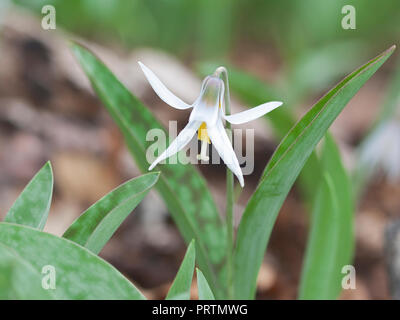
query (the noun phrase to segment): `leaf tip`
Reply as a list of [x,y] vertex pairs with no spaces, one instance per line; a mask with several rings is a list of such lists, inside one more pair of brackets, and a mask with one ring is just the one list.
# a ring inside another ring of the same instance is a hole
[[49,160],[45,163],[44,167],[49,167],[52,171],[52,168],[51,161]]
[[157,172],[153,172],[147,173],[144,175],[143,176],[151,177],[151,181],[152,181],[149,185],[148,187],[150,188],[154,186],[157,183],[161,173],[160,171],[155,171]]
[[197,281],[199,281],[199,277],[200,278],[202,274],[201,270],[197,267],[195,267]]
[[195,256],[196,253],[194,252],[196,251],[195,248],[195,239],[193,238],[189,244],[187,250],[187,252],[193,252]]
[[79,50],[84,47],[80,42],[74,39],[69,39],[68,41],[67,39],[67,44],[69,48],[74,51]]
[[161,171],[157,171],[153,173],[153,174],[157,176],[158,179],[159,175],[160,177]]
[[52,165],[50,161],[47,161],[43,167],[42,166],[42,170],[48,170],[51,176],[52,181],[53,179],[53,170]]
[[394,44],[382,53],[381,56],[388,56],[388,57],[394,52],[397,47],[395,44]]

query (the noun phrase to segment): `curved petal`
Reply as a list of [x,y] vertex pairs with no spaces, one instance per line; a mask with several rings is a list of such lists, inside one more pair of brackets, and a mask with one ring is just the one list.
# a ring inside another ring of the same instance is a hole
[[173,107],[181,110],[191,108],[192,106],[187,104],[177,97],[169,90],[165,86],[151,70],[139,61],[138,63],[145,75],[151,86],[155,92],[164,102]]
[[226,116],[224,114],[224,118],[228,121],[233,124],[240,124],[248,122],[256,119],[275,109],[283,104],[282,102],[275,101],[273,102],[269,102],[250,109],[248,110],[231,115]]
[[242,171],[235,153],[232,147],[232,145],[229,139],[221,121],[218,121],[216,125],[211,127],[207,127],[209,137],[210,137],[212,143],[220,156],[223,160],[227,167],[235,174],[239,181],[241,187],[244,187],[244,181]]
[[179,133],[177,137],[169,146],[151,165],[148,170],[152,170],[158,163],[178,152],[184,148],[190,141],[200,126],[201,122],[195,121],[191,122],[189,122],[183,130]]

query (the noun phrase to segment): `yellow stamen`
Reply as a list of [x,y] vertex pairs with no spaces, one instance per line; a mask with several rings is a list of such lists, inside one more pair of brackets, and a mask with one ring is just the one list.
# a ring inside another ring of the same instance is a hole
[[209,144],[211,143],[210,140],[209,135],[208,137],[206,124],[204,121],[199,128],[198,131],[198,140],[205,141]]
[[208,158],[207,153],[208,148],[207,145],[210,144],[210,139],[207,133],[207,129],[206,124],[204,121],[199,128],[198,131],[198,140],[201,140],[202,142],[201,146],[201,150],[200,154],[196,155],[198,160],[207,161],[209,160],[209,156]]

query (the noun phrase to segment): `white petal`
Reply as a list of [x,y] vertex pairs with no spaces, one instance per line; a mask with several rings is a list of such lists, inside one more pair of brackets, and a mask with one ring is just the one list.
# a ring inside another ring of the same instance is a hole
[[256,119],[275,109],[283,104],[282,102],[275,101],[273,102],[269,102],[250,109],[242,112],[237,113],[232,115],[224,116],[224,118],[228,121],[233,124],[240,124],[248,122]]
[[202,86],[202,89],[198,98],[193,105],[193,110],[190,116],[189,121],[199,121],[206,122],[208,126],[214,126],[218,119],[219,115],[220,105],[222,105],[224,92],[224,84],[222,80],[217,77],[209,76],[204,79]]
[[164,102],[173,107],[177,109],[182,109],[180,110],[191,108],[192,106],[187,104],[177,97],[171,92],[165,86],[151,70],[139,61],[138,63],[140,66],[151,86],[155,92]]
[[221,121],[218,121],[216,125],[211,127],[207,127],[207,131],[211,141],[218,153],[225,163],[226,165],[237,177],[242,188],[244,185],[244,181],[241,169],[235,153],[232,147],[232,145],[229,139]]
[[158,163],[178,152],[184,148],[190,141],[200,126],[201,122],[193,121],[194,122],[189,122],[183,130],[179,133],[177,137],[169,146],[151,165],[148,170],[152,170]]

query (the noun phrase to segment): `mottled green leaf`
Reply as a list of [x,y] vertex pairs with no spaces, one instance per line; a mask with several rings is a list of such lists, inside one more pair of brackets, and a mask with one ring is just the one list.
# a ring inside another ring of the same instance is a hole
[[41,281],[46,274],[39,278],[34,275],[42,273],[43,267],[50,265],[55,268],[55,282],[56,288],[51,290],[50,294],[58,299],[144,299],[143,295],[120,273],[108,263],[88,250],[67,239],[62,238],[25,226],[0,222],[0,245],[8,249],[0,251],[0,261],[10,257],[9,252],[13,252],[24,269],[20,267],[13,269],[13,274],[21,279],[17,284],[23,286],[16,288],[11,287],[9,292],[16,291],[21,294],[17,298],[26,299],[32,298],[31,291],[24,293],[25,286],[37,290],[37,283],[24,283],[23,279],[24,275],[18,273],[28,270],[30,274],[25,276],[26,281]]
[[25,260],[21,257],[20,257],[16,251],[0,243],[0,300],[33,299],[37,300],[42,299],[53,299],[57,298],[54,294],[52,290],[44,290],[42,286],[42,281],[43,275]]
[[198,290],[198,294],[199,300],[215,300],[214,294],[212,292],[211,288],[210,288],[208,283],[202,272],[197,268],[196,267],[197,280]]
[[[213,199],[204,180],[193,165],[175,164],[164,164],[157,167],[162,173],[156,187],[163,198],[173,218],[186,242],[196,239],[196,249],[198,262],[215,292],[221,295],[225,285],[222,271],[226,261],[226,232]],[[140,170],[146,172],[149,166],[146,156],[146,149],[152,145],[153,141],[146,141],[147,132],[152,129],[164,129],[149,110],[121,84],[108,68],[91,53],[79,45],[73,45],[73,50],[83,69],[89,78],[94,89],[121,130],[124,136],[128,147]]]
[[156,172],[143,175],[133,179],[123,184],[105,196],[85,211],[81,216],[77,218],[62,236],[85,247],[95,253],[98,254],[124,220],[141,201],[151,188],[154,186],[158,179],[160,173]]
[[22,192],[8,212],[4,220],[6,222],[19,224],[33,227],[42,230],[44,227],[47,219],[52,197],[53,187],[53,175],[50,163],[48,161],[32,179]]
[[317,144],[324,135],[332,123],[351,99],[368,79],[372,76],[394,51],[394,47],[392,47],[349,75],[317,102],[307,113],[291,130],[280,144],[266,167],[261,180],[256,190],[248,202],[238,229],[237,240],[237,245],[235,249],[235,292],[236,298],[248,299],[254,297],[257,276],[273,226],[280,209],[292,186],[308,158]]
[[166,300],[190,300],[190,291],[193,275],[195,264],[195,249],[194,240],[192,240],[188,247],[187,251],[183,260],[176,276],[172,284],[166,297]]

